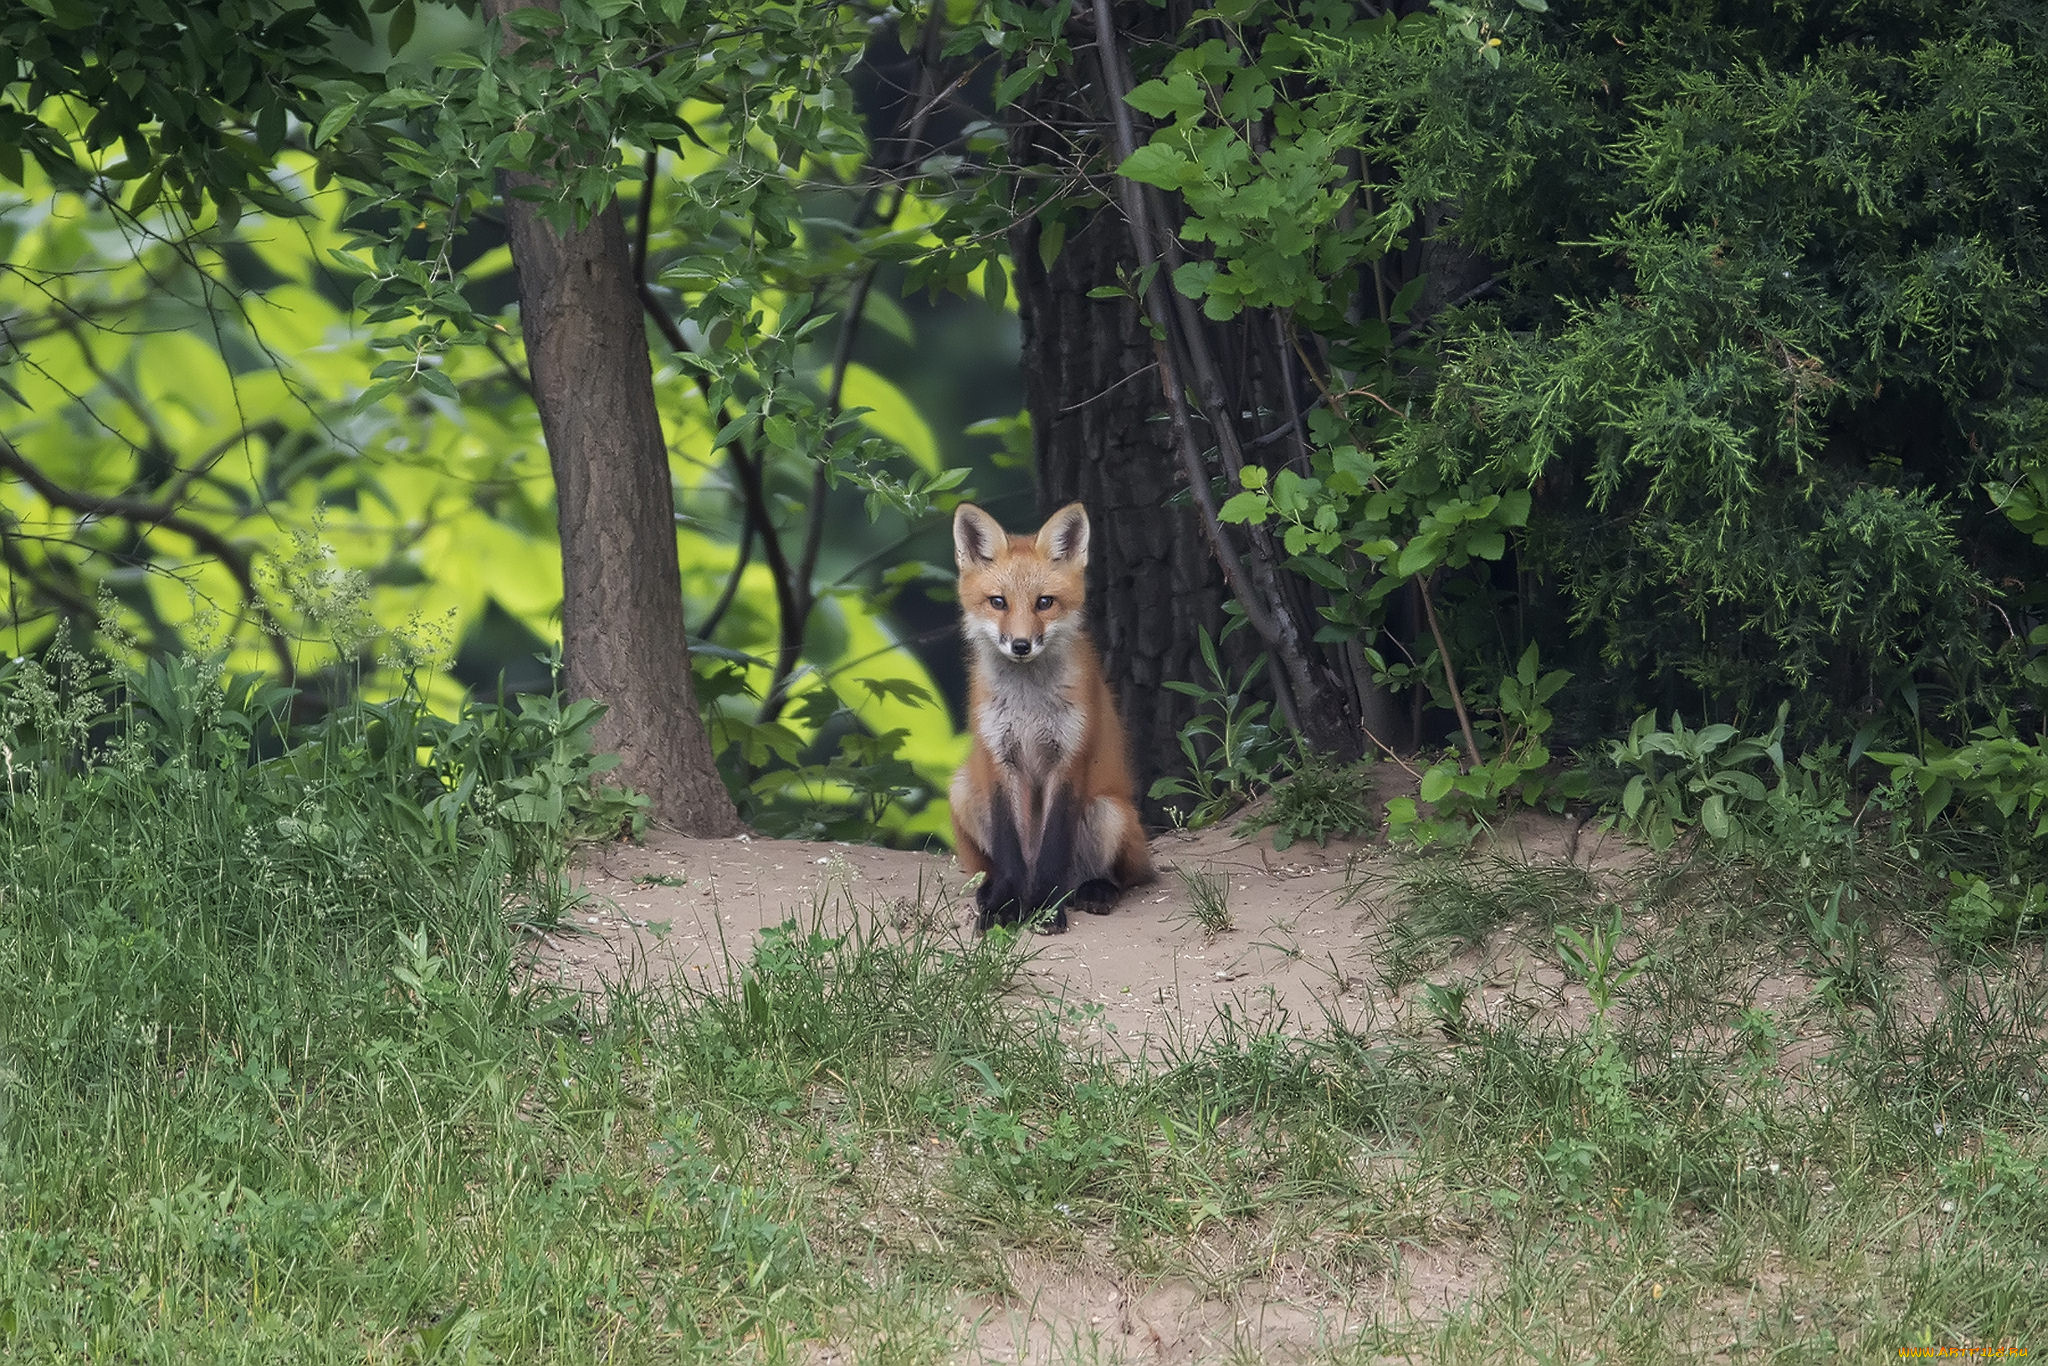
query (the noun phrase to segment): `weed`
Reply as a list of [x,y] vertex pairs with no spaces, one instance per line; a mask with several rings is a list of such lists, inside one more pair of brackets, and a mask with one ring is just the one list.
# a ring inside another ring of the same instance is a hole
[[1389,986],[1402,986],[1442,959],[1447,949],[1478,946],[1497,929],[1521,919],[1544,925],[1582,913],[1598,896],[1597,882],[1587,870],[1571,864],[1532,863],[1494,855],[1475,863],[1436,858],[1416,862],[1398,881],[1394,898],[1401,910],[1381,943],[1381,974]]
[[1569,671],[1541,671],[1537,646],[1533,642],[1524,650],[1514,670],[1499,679],[1497,703],[1475,728],[1474,742],[1483,735],[1486,755],[1473,751],[1461,756],[1449,751],[1420,775],[1418,798],[1432,809],[1426,816],[1415,798],[1396,798],[1387,804],[1388,836],[1422,850],[1463,848],[1504,806],[1532,807],[1541,804],[1561,812],[1567,801],[1585,796],[1588,776],[1581,770],[1553,771],[1547,736],[1554,719],[1546,704],[1570,679]]
[[1879,1005],[1883,978],[1865,923],[1857,916],[1843,917],[1841,908],[1855,896],[1853,890],[1845,884],[1836,886],[1818,910],[1810,897],[1802,905],[1804,925],[1813,953],[1808,964],[1815,969],[1824,994],[1839,1005],[1861,1004],[1875,1008]]
[[[1199,635],[1199,646],[1209,678],[1203,683],[1169,679],[1164,686],[1199,700],[1204,710],[1184,726],[1178,738],[1188,771],[1185,777],[1169,775],[1154,781],[1149,794],[1153,798],[1177,797],[1193,799],[1190,807],[1169,807],[1176,820],[1193,829],[1208,825],[1245,803],[1271,782],[1286,760],[1286,741],[1274,731],[1269,716],[1270,704],[1249,695],[1268,659],[1262,654],[1234,685],[1228,678],[1217,654],[1217,643],[1203,627]],[[1226,625],[1221,637],[1225,640],[1244,623],[1240,616]]]
[[1176,870],[1189,898],[1190,906],[1189,915],[1205,934],[1212,936],[1228,932],[1236,927],[1230,909],[1230,885],[1228,875],[1215,873],[1209,870],[1182,867]]
[[1239,837],[1248,837],[1264,827],[1274,829],[1273,848],[1281,852],[1300,839],[1311,839],[1324,846],[1331,837],[1350,838],[1369,830],[1372,818],[1363,796],[1364,772],[1356,768],[1341,768],[1313,760],[1303,764],[1275,789],[1265,810],[1238,826]]
[[1470,1023],[1468,1012],[1469,986],[1426,983],[1423,989],[1425,1006],[1446,1037],[1453,1042],[1461,1042],[1466,1036]]
[[[1594,1010],[1590,1033],[1578,1050],[1578,1081],[1589,1103],[1630,1136],[1634,1136],[1632,1087],[1634,1073],[1622,1056],[1608,1018],[1618,991],[1648,966],[1642,957],[1625,969],[1618,962],[1618,950],[1626,926],[1621,906],[1616,905],[1608,923],[1582,932],[1561,925],[1554,928],[1558,950],[1566,968],[1585,985]],[[1569,1167],[1576,1186],[1583,1140],[1562,1136],[1557,1142],[1572,1145]]]
[[1782,739],[1789,706],[1781,706],[1774,728],[1762,737],[1742,737],[1735,727],[1721,722],[1690,730],[1674,712],[1670,730],[1658,730],[1655,711],[1639,716],[1624,739],[1608,743],[1610,764],[1629,774],[1620,798],[1622,818],[1658,851],[1670,847],[1683,829],[1696,822],[1715,843],[1739,847],[1769,792],[1754,770],[1766,760],[1781,773],[1785,766]]

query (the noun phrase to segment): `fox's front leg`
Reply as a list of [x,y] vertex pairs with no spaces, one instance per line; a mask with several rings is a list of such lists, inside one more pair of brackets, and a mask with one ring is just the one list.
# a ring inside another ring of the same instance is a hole
[[1053,908],[1052,930],[1060,933],[1068,928],[1067,905],[1074,900],[1074,885],[1072,881],[1080,819],[1080,805],[1070,786],[1056,781],[1045,794],[1038,847],[1032,862],[1031,903],[1037,909]]
[[1023,847],[1017,812],[1005,787],[998,785],[990,798],[987,854],[988,866],[987,875],[977,893],[977,931],[985,931],[993,924],[1012,925],[1019,923],[1027,912],[1024,897],[1030,879],[1029,868]]
[[1034,867],[1033,892],[1039,905],[1060,904],[1059,927],[1065,928],[1065,912],[1069,907],[1093,914],[1108,914],[1124,888],[1150,879],[1151,869],[1136,811],[1129,802],[1117,797],[1100,797],[1084,802],[1071,789],[1061,785],[1048,794],[1042,825],[1043,834]]

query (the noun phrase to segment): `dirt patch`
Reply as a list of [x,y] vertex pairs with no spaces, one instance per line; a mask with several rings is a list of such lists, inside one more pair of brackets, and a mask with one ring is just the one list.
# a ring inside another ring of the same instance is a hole
[[[1244,838],[1225,828],[1156,838],[1159,881],[1130,893],[1109,916],[1075,915],[1069,933],[1035,938],[1022,991],[1061,1009],[1075,1043],[1160,1057],[1188,1048],[1220,1025],[1314,1035],[1334,1022],[1365,1033],[1440,1034],[1444,1023],[1424,998],[1431,980],[1457,983],[1474,1023],[1584,1032],[1593,1012],[1585,985],[1563,970],[1544,909],[1480,916],[1486,932],[1433,958],[1425,971],[1390,971],[1397,922],[1428,914],[1430,890],[1412,876],[1417,865],[1375,843],[1298,844],[1276,852],[1266,831]],[[1000,1249],[999,1291],[954,1291],[963,1362],[1298,1360],[1324,1357],[1363,1331],[1429,1332],[1498,1292],[1501,1271],[1483,1245],[1458,1239],[1384,1242],[1374,1266],[1326,1267],[1293,1242],[1211,1277],[1197,1258],[1149,1278],[1122,1268],[1109,1250]],[[763,931],[791,920],[831,931],[869,920],[899,930],[971,935],[972,906],[965,876],[950,855],[744,837],[710,842],[657,833],[641,846],[610,846],[587,854],[577,873],[586,898],[535,958],[535,970],[577,987],[682,977],[715,989],[750,958]],[[1671,931],[1637,901],[1643,852],[1585,822],[1530,813],[1498,826],[1464,864],[1484,900],[1489,876],[1506,885],[1577,888],[1555,913],[1589,925],[1616,903],[1634,906],[1627,958]],[[1785,1068],[1799,1072],[1834,1043],[1811,964],[1764,948],[1721,981],[1701,985],[1697,1034],[1726,1051],[1736,1014],[1753,1005],[1778,1020]],[[1215,933],[1199,925],[1184,872],[1206,874],[1226,890],[1232,927]],[[1932,967],[1901,951],[1916,1019],[1939,998]],[[1715,1347],[1759,1311],[1754,1294],[1724,1307],[1735,1329],[1709,1325]],[[1446,885],[1445,897],[1475,896],[1470,887]],[[1646,977],[1648,995],[1670,994]]]
[[[1161,878],[1132,892],[1107,916],[1076,915],[1068,933],[1038,938],[1027,976],[1049,1002],[1082,1009],[1081,1036],[1115,1046],[1173,1048],[1199,1036],[1225,1011],[1277,1029],[1320,1026],[1327,1011],[1355,1021],[1377,984],[1370,971],[1371,945],[1386,926],[1387,908],[1361,904],[1365,868],[1377,855],[1360,845],[1300,845],[1276,853],[1267,841],[1213,831],[1162,836],[1153,844]],[[586,857],[577,879],[587,898],[571,915],[567,933],[550,936],[538,969],[585,988],[615,979],[662,980],[679,973],[715,984],[750,956],[763,929],[816,914],[828,931],[870,913],[903,929],[922,918],[933,928],[970,932],[972,905],[964,874],[950,856],[827,843],[759,839],[697,840],[656,832],[641,846],[608,846]],[[1200,870],[1225,881],[1234,928],[1212,935],[1196,923],[1180,869]]]
[[[1218,1026],[1315,1034],[1334,1022],[1353,1029],[1426,1027],[1422,977],[1470,982],[1472,1018],[1582,1031],[1591,1012],[1585,989],[1566,975],[1547,935],[1504,923],[1475,945],[1442,953],[1427,972],[1386,975],[1392,928],[1419,894],[1402,880],[1415,865],[1376,843],[1301,843],[1275,851],[1269,831],[1241,837],[1230,827],[1162,834],[1152,842],[1159,880],[1129,892],[1108,916],[1074,915],[1068,933],[1036,937],[1024,976],[1045,1003],[1064,1012],[1075,1043],[1158,1057],[1185,1050]],[[585,854],[576,875],[584,896],[561,931],[545,936],[533,967],[541,974],[586,989],[619,980],[658,982],[681,976],[706,986],[721,986],[752,954],[762,931],[792,920],[833,932],[867,918],[898,930],[970,935],[973,910],[966,876],[950,854],[752,837],[702,841],[656,831],[642,845],[608,845]],[[1646,855],[1640,848],[1581,820],[1529,811],[1502,823],[1475,847],[1467,862],[1507,869],[1551,868],[1583,872],[1589,908],[1625,896]],[[1816,990],[1800,963],[1770,964],[1721,1005],[1729,1014],[1752,1002],[1790,1014]],[[1214,933],[1198,923],[1185,871],[1215,878],[1227,897],[1231,928]]]

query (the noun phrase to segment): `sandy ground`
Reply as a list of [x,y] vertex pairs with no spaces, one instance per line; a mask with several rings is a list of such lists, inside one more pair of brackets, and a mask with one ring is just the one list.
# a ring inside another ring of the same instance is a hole
[[[1269,830],[1241,838],[1228,826],[1154,839],[1159,881],[1131,892],[1109,916],[1075,915],[1069,933],[1038,938],[1025,989],[1068,1008],[1078,1040],[1158,1056],[1192,1044],[1227,1011],[1264,1027],[1316,1033],[1332,1015],[1357,1028],[1433,1030],[1418,981],[1390,992],[1378,970],[1398,908],[1402,861],[1377,843],[1300,844],[1275,852]],[[1021,1248],[1005,1260],[1011,1294],[961,1296],[965,1362],[1292,1360],[1325,1353],[1372,1317],[1419,1325],[1457,1311],[1496,1283],[1499,1272],[1479,1248],[1457,1240],[1390,1247],[1384,1271],[1337,1286],[1275,1247],[1264,1276],[1205,1284],[1183,1275],[1149,1279],[1119,1275],[1110,1256],[1049,1259]],[[763,928],[817,916],[828,930],[856,915],[968,934],[973,908],[960,867],[949,855],[747,837],[706,842],[656,832],[641,846],[608,846],[585,855],[577,876],[586,897],[571,916],[573,932],[547,936],[534,969],[586,988],[610,979],[660,981],[680,972],[715,988],[748,959]],[[1583,989],[1527,937],[1502,933],[1435,966],[1429,976],[1477,982],[1475,1012],[1582,1030],[1591,1011]],[[1622,896],[1643,854],[1593,825],[1534,813],[1515,818],[1477,848],[1471,857],[1579,867]],[[1768,961],[1734,992],[1796,1014],[1816,986],[1795,964]],[[1234,929],[1212,935],[1195,922],[1183,869],[1227,878]]]
[[[1270,1029],[1320,1030],[1330,1014],[1357,1026],[1395,1013],[1422,1027],[1417,988],[1390,994],[1379,979],[1374,959],[1394,912],[1390,886],[1397,861],[1380,844],[1300,844],[1275,852],[1270,831],[1241,838],[1225,827],[1155,838],[1159,880],[1131,893],[1107,916],[1075,915],[1068,933],[1037,938],[1026,984],[1052,1005],[1096,1007],[1074,1015],[1077,1040],[1159,1056],[1190,1045],[1226,1011]],[[930,928],[971,933],[972,898],[952,857],[859,846],[763,839],[695,840],[656,831],[641,845],[604,846],[585,855],[577,878],[587,897],[572,916],[573,933],[550,937],[535,967],[576,986],[595,987],[609,979],[662,980],[680,972],[715,987],[749,957],[762,929],[819,914],[828,929],[854,915],[874,915],[903,928],[920,915]],[[1276,1256],[1263,1276],[1222,1284],[1120,1275],[1109,1257],[1053,1258],[1023,1249],[1004,1259],[1010,1295],[962,1295],[963,1362],[1194,1362],[1297,1359],[1334,1348],[1374,1313],[1425,1322],[1468,1302],[1484,1284],[1485,1257],[1420,1246],[1391,1249],[1388,1266],[1364,1281],[1340,1286],[1289,1256]],[[1624,852],[1568,821],[1544,819],[1509,828],[1493,844],[1518,859],[1611,862]],[[1233,929],[1213,935],[1196,923],[1181,869],[1227,878]],[[1519,963],[1492,974],[1556,1000],[1539,968]],[[851,1360],[825,1348],[818,1362]]]
[[[1129,892],[1109,915],[1074,914],[1069,932],[1038,938],[1027,976],[1048,1003],[1085,1008],[1079,1039],[1138,1051],[1169,1052],[1201,1037],[1224,1011],[1274,1028],[1319,1029],[1331,1015],[1358,1026],[1404,1004],[1380,986],[1374,959],[1394,915],[1390,888],[1400,862],[1379,843],[1300,843],[1276,852],[1270,830],[1239,837],[1234,822],[1202,831],[1162,833],[1152,841],[1159,879]],[[586,900],[570,915],[572,934],[550,937],[537,966],[567,982],[590,987],[608,979],[665,980],[680,972],[716,986],[750,956],[761,929],[820,913],[828,930],[855,913],[970,933],[973,900],[953,857],[846,844],[772,840],[744,835],[728,840],[698,840],[656,831],[642,845],[608,845],[586,854],[577,873]],[[1574,820],[1531,813],[1508,824],[1480,849],[1522,862],[1573,862],[1596,872],[1619,869],[1634,858],[1626,844]],[[1233,929],[1213,935],[1195,921],[1183,870],[1226,879]],[[1519,965],[1489,967],[1504,988],[1524,975]]]
[[[1221,1009],[1288,1014],[1306,1025],[1357,993],[1352,990],[1382,923],[1360,894],[1372,853],[1359,847],[1300,845],[1275,854],[1268,841],[1246,841],[1216,830],[1162,837],[1155,843],[1160,879],[1130,892],[1108,916],[1075,915],[1067,934],[1040,936],[1027,972],[1050,1003],[1101,1007],[1090,1030],[1110,1039],[1167,1043],[1200,1031]],[[553,962],[564,977],[583,985],[623,975],[660,979],[679,972],[716,980],[749,956],[761,929],[822,910],[827,926],[867,911],[900,923],[919,914],[968,932],[973,902],[953,858],[868,847],[749,838],[709,841],[656,833],[642,846],[611,846],[586,859],[580,881],[589,898],[573,916],[579,934],[562,940]],[[1185,867],[1228,878],[1234,930],[1212,936],[1193,920],[1187,888],[1176,871]]]

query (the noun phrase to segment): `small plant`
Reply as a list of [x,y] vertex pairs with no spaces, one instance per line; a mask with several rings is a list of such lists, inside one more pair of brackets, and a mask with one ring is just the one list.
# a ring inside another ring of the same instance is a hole
[[1463,1041],[1469,1029],[1468,1000],[1470,988],[1463,985],[1425,983],[1423,989],[1424,1005],[1447,1039],[1454,1043]]
[[1657,712],[1640,715],[1625,739],[1609,743],[1609,760],[1616,768],[1630,773],[1620,799],[1623,823],[1640,833],[1656,851],[1669,848],[1686,828],[1696,823],[1717,844],[1739,849],[1770,792],[1753,770],[1765,760],[1782,775],[1785,765],[1782,741],[1789,704],[1781,706],[1774,727],[1763,737],[1743,737],[1736,727],[1722,722],[1690,730],[1675,712],[1670,730],[1657,730]]
[[2015,937],[2048,924],[2048,863],[2039,851],[2048,832],[2048,745],[2020,737],[2009,715],[2001,714],[1993,724],[1975,729],[1966,742],[1952,750],[1924,740],[1921,754],[1871,751],[1870,758],[1892,766],[1892,787],[1910,800],[1917,796],[1917,824],[1929,832],[1941,827],[1960,835],[1959,847],[1936,868],[1954,888],[1945,903],[1944,928],[1951,938],[1967,943]]
[[1448,752],[1420,775],[1419,802],[1431,806],[1433,814],[1425,816],[1415,798],[1397,798],[1387,804],[1388,834],[1422,848],[1463,846],[1504,804],[1562,810],[1567,801],[1584,795],[1587,780],[1582,772],[1555,773],[1545,739],[1554,721],[1546,702],[1573,677],[1567,670],[1541,671],[1537,645],[1528,645],[1513,671],[1500,679],[1496,708],[1475,727],[1493,757],[1481,758],[1477,750],[1463,756]]
[[1618,949],[1625,930],[1625,916],[1617,903],[1606,926],[1596,926],[1584,933],[1562,925],[1555,927],[1556,941],[1565,966],[1585,984],[1598,1021],[1605,1019],[1620,988],[1644,970],[1648,960],[1640,958],[1625,969],[1618,964]]
[[1848,884],[1838,884],[1818,909],[1810,896],[1801,904],[1805,926],[1815,956],[1808,961],[1818,972],[1822,993],[1838,1004],[1858,1003],[1877,1008],[1882,989],[1877,958],[1870,945],[1865,924],[1860,917],[1843,918],[1842,907],[1856,895]]
[[[1218,655],[1216,641],[1202,628],[1198,642],[1210,682],[1203,684],[1169,679],[1164,686],[1200,701],[1205,709],[1182,728],[1178,740],[1188,768],[1187,778],[1169,775],[1154,781],[1149,794],[1155,799],[1173,797],[1192,798],[1192,806],[1168,808],[1189,828],[1200,828],[1243,805],[1269,784],[1285,762],[1285,740],[1274,731],[1269,719],[1270,703],[1249,698],[1250,690],[1267,664],[1267,656],[1257,658],[1236,685],[1229,682]],[[1239,616],[1226,625],[1220,638],[1225,641],[1245,620]]]
[[1277,852],[1289,848],[1298,839],[1312,839],[1319,845],[1326,845],[1331,837],[1348,838],[1368,830],[1372,817],[1362,796],[1363,771],[1353,768],[1341,768],[1316,760],[1309,760],[1274,791],[1265,811],[1239,825],[1238,834],[1246,837],[1264,828],[1274,829],[1273,846]]
[[[900,727],[877,731],[845,699],[836,685],[803,689],[784,713],[790,720],[755,720],[750,713],[760,699],[750,682],[747,666],[763,663],[740,652],[693,646],[698,696],[706,707],[708,732],[719,769],[743,821],[763,833],[780,838],[872,840],[880,830],[896,834],[929,803],[932,786],[905,756],[910,731]],[[874,701],[932,705],[928,691],[912,680],[860,678],[855,683]]]
[[1229,904],[1230,888],[1227,876],[1202,869],[1181,868],[1176,871],[1188,894],[1190,903],[1189,916],[1207,934],[1213,936],[1227,932],[1235,928]]
[[1564,925],[1555,927],[1556,944],[1566,969],[1583,982],[1595,1011],[1580,1063],[1579,1081],[1589,1101],[1613,1119],[1624,1120],[1631,1108],[1628,1090],[1632,1072],[1621,1055],[1608,1019],[1617,992],[1649,965],[1645,956],[1625,968],[1619,964],[1618,951],[1626,927],[1622,907],[1616,905],[1607,924],[1582,933]]
[[1748,1005],[1741,1010],[1734,1027],[1735,1035],[1746,1055],[1752,1058],[1773,1058],[1787,1037],[1785,1027],[1776,1014],[1766,1007]]

